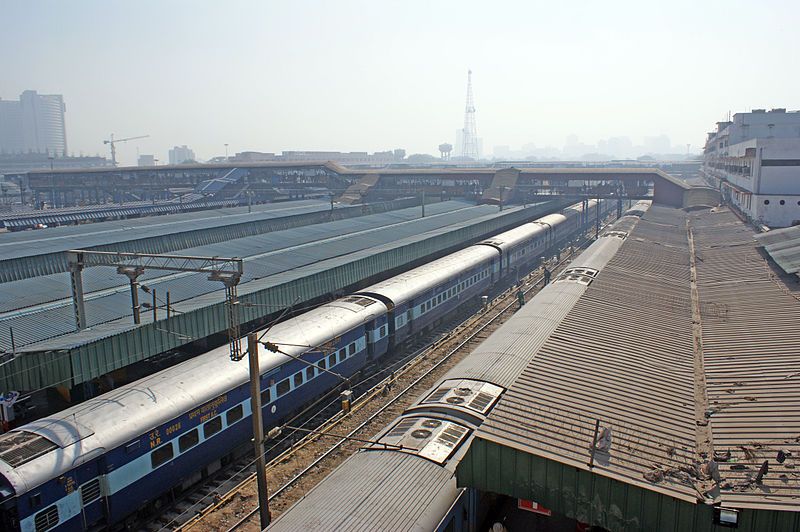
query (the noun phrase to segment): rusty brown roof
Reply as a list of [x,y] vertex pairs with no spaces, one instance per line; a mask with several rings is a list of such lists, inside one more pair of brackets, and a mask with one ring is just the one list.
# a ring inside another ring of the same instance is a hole
[[[612,432],[611,452],[595,452],[592,472],[688,501],[715,500],[732,506],[798,511],[800,477],[793,466],[800,463],[800,385],[800,292],[797,285],[787,285],[760,255],[751,231],[727,210],[686,211],[654,205],[630,234],[623,245],[509,389],[478,432],[478,437],[579,468],[588,470],[596,423]],[[718,484],[697,473],[697,467],[717,454],[722,479]],[[760,485],[753,480],[765,459],[771,467]],[[775,459],[780,449],[792,454],[781,464]],[[721,461],[729,450],[731,460]]]

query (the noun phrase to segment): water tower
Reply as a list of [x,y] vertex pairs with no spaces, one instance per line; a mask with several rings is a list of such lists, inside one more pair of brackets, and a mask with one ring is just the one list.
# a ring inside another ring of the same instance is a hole
[[442,160],[449,160],[453,147],[451,144],[447,143],[443,143],[438,146],[441,156]]

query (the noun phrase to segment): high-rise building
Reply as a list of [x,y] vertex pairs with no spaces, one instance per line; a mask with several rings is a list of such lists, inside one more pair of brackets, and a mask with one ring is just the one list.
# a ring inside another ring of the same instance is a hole
[[13,154],[25,152],[24,145],[24,136],[22,132],[22,108],[19,101],[0,100],[0,154]]
[[185,145],[181,146],[175,146],[173,149],[169,150],[169,164],[173,165],[180,164],[191,161],[192,162],[196,161],[195,154],[192,150]]
[[155,166],[155,159],[154,155],[150,154],[139,154],[137,161],[137,166],[143,167],[148,166]]
[[66,156],[67,146],[64,114],[65,107],[62,95],[42,95],[32,90],[22,92],[19,100],[10,100],[0,101],[0,153],[44,153],[55,156]]

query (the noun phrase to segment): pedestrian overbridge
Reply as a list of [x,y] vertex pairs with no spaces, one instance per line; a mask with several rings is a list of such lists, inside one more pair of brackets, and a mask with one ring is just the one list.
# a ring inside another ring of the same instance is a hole
[[657,168],[645,167],[551,168],[517,168],[461,167],[429,168],[346,169],[348,177],[360,180],[368,176],[379,176],[381,188],[389,190],[440,189],[455,195],[465,195],[472,194],[481,199],[487,193],[487,199],[499,203],[499,196],[510,197],[513,192],[524,192],[523,201],[534,195],[546,195],[540,192],[548,189],[547,195],[566,194],[584,194],[594,198],[598,193],[650,198],[656,203],[680,208],[694,206],[698,200],[704,203],[714,202],[718,194],[707,187],[693,187],[684,181]]

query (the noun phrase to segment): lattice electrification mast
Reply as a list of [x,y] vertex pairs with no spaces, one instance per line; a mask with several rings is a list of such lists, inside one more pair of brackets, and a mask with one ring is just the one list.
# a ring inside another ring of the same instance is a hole
[[478,160],[478,145],[475,116],[475,110],[471,79],[471,70],[468,70],[468,77],[467,92],[464,125],[462,132],[461,155],[467,157]]

